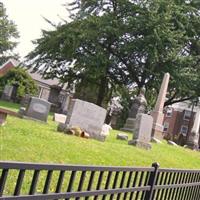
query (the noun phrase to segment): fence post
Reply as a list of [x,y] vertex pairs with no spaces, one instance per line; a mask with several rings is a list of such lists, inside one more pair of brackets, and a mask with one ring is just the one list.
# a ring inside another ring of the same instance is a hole
[[148,184],[151,188],[150,187],[150,191],[146,192],[144,200],[153,200],[154,187],[156,182],[158,172],[159,166],[159,164],[157,163],[153,163],[152,166],[153,167],[156,169],[152,172],[151,173],[149,179]]

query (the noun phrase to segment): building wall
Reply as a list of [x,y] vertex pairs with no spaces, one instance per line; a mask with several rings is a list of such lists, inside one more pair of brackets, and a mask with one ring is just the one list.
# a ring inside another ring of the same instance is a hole
[[[195,113],[188,109],[189,110],[177,110],[173,108],[172,109],[171,117],[167,112],[165,112],[163,124],[164,128],[163,131],[165,135],[166,138],[169,139],[175,140],[180,137],[180,134],[186,141],[190,133],[191,135],[191,130],[193,126]],[[184,117],[186,112],[190,112],[191,113],[190,116],[189,115],[188,118],[186,113],[186,118]],[[165,130],[166,125],[167,124],[169,125],[166,131],[166,128]]]

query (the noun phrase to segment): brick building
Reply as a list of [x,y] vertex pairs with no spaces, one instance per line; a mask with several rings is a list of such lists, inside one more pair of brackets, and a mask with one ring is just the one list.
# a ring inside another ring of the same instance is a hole
[[[61,84],[58,78],[50,79],[44,79],[40,73],[38,72],[36,72],[32,73],[32,69],[28,69],[27,72],[30,75],[37,85],[39,90],[38,93],[37,97],[47,100],[52,103],[52,104],[51,108],[55,108],[55,111],[61,108],[61,110],[65,111],[67,109],[66,107],[66,103],[68,106],[71,96],[71,94],[66,90],[67,86],[67,82],[66,84]],[[13,59],[9,59],[8,61],[1,66],[0,67],[0,77],[5,75],[9,70],[19,65],[20,63],[17,61]]]
[[18,66],[19,65],[19,61],[18,63],[17,61],[13,59],[9,59],[7,62],[0,66],[0,77],[3,76],[11,69],[15,66]]
[[195,117],[195,114],[199,108],[196,106],[191,105],[191,103],[187,102],[180,102],[166,108],[165,108],[163,125],[163,129],[164,137],[168,139],[171,139],[177,142],[181,145],[183,145],[185,144],[188,137],[191,132],[191,128],[192,129]]

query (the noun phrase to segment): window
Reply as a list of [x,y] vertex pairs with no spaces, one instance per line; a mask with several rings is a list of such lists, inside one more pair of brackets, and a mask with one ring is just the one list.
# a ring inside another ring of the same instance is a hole
[[164,122],[163,128],[163,132],[167,132],[169,127],[169,123],[168,122]]
[[180,133],[185,136],[187,135],[188,130],[188,126],[184,125],[182,125],[181,128]]
[[184,113],[184,120],[185,120],[189,121],[191,116],[191,111],[187,110],[185,110]]
[[170,107],[168,107],[166,113],[166,117],[172,117],[172,115],[173,109]]

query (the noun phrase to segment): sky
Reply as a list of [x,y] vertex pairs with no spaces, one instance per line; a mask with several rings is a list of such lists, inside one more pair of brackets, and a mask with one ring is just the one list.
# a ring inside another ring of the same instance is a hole
[[53,28],[42,18],[44,17],[48,19],[53,22],[57,23],[61,22],[61,18],[67,20],[69,19],[69,15],[66,9],[63,4],[69,3],[73,0],[1,0],[6,8],[6,12],[9,18],[14,21],[17,26],[17,29],[19,33],[20,37],[18,40],[18,45],[15,50],[22,58],[35,48],[31,41],[41,37],[41,29],[50,30]]

